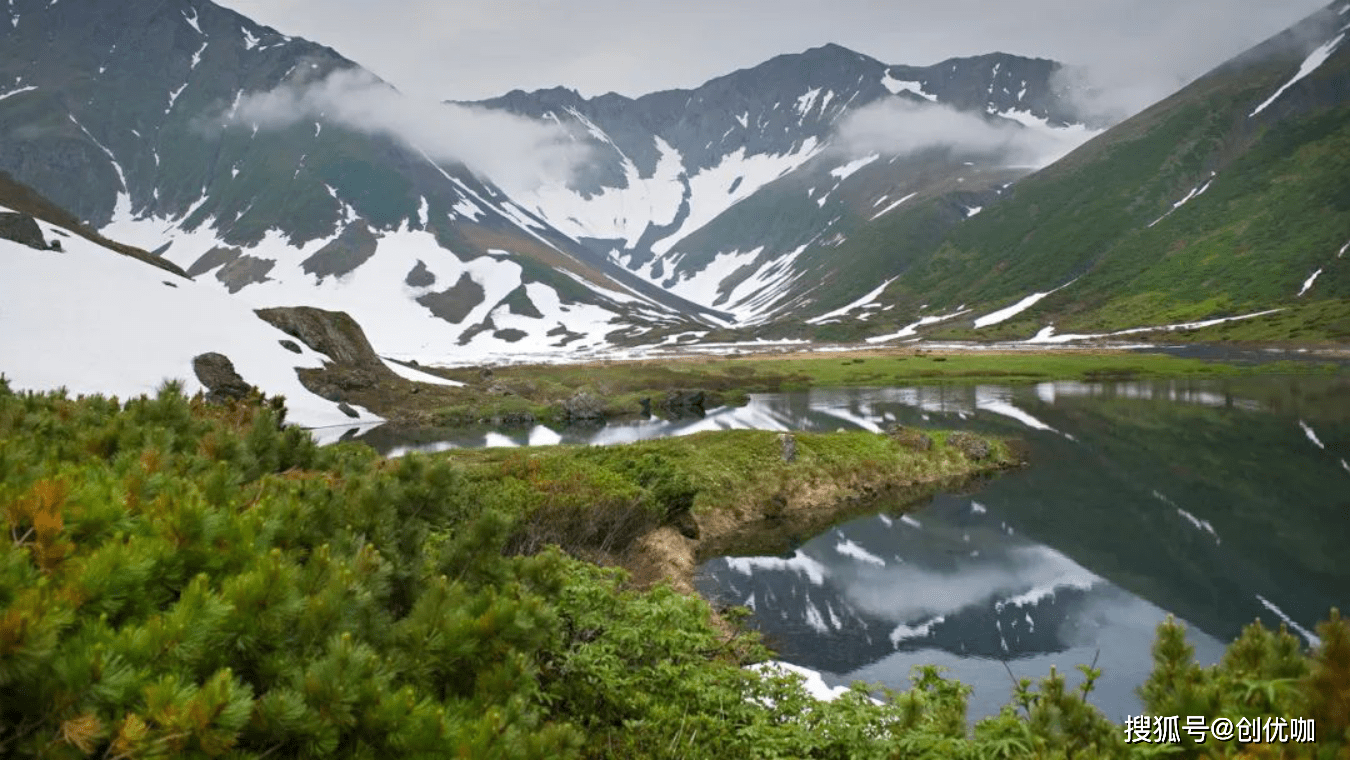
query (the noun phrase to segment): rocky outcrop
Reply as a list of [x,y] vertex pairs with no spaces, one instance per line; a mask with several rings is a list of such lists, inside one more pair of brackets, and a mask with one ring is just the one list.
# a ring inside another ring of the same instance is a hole
[[580,391],[562,404],[563,413],[568,421],[594,421],[603,419],[604,413],[604,402],[598,397],[586,391]]
[[329,311],[311,307],[278,307],[255,310],[258,316],[312,349],[327,356],[331,362],[320,383],[310,390],[326,398],[340,400],[349,392],[374,388],[383,383],[395,382],[399,379],[383,362],[374,350],[359,324],[345,312]]
[[374,350],[359,324],[345,312],[329,311],[312,307],[277,307],[258,309],[255,313],[261,318],[302,342],[313,350],[324,354],[337,364],[374,370],[379,369],[390,373]]
[[207,390],[206,397],[210,403],[225,403],[232,400],[241,400],[248,397],[252,390],[251,386],[239,375],[232,362],[227,356],[213,351],[193,357],[193,369],[198,379]]
[[5,212],[0,212],[0,239],[7,239],[40,250],[48,250],[49,248],[40,228],[34,218],[26,214]]
[[966,432],[956,432],[948,437],[948,444],[959,451],[971,461],[981,461],[988,458],[992,452],[991,446],[987,440]]
[[377,247],[377,239],[364,222],[359,221],[344,228],[342,232],[307,259],[300,265],[305,272],[317,275],[319,283],[326,277],[341,277],[353,271],[375,254]]
[[900,425],[893,425],[887,430],[887,434],[891,439],[904,446],[919,451],[930,451],[933,446],[933,439],[926,433],[920,430]]
[[693,391],[671,390],[658,403],[661,409],[672,419],[680,419],[686,417],[701,417],[705,415],[705,403],[707,399],[705,392],[701,390]]

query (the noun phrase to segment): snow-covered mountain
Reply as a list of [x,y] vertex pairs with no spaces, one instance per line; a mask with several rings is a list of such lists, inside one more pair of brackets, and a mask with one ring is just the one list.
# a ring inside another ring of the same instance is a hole
[[[1271,176],[1281,161],[1332,149],[1345,90],[1344,9],[1336,4],[1126,123],[1111,127],[1087,111],[1060,63],[998,53],[922,66],[890,65],[835,45],[783,56],[687,90],[584,98],[572,90],[515,91],[483,103],[416,104],[330,48],[280,33],[206,0],[6,0],[0,10],[0,166],[111,238],[136,245],[253,307],[309,305],[351,313],[384,356],[456,363],[592,351],[689,337],[896,339],[934,328],[954,337],[1029,337],[1046,328],[1097,334],[1164,319],[1185,324],[1340,295],[1339,261],[1324,253],[1344,243],[1334,163],[1311,161],[1297,176],[1319,200],[1295,208],[1289,183],[1243,179]],[[1268,224],[1250,218],[1299,215],[1308,234],[1277,237],[1286,252],[1203,274],[1226,259],[1210,248],[1231,225],[1248,245],[1266,245]],[[495,143],[514,139],[531,158],[515,161]],[[1290,154],[1285,143],[1322,146]]]
[[301,120],[275,118],[296,103],[276,100],[349,76],[389,103],[401,104],[402,96],[329,48],[282,34],[205,0],[133,1],[111,5],[93,0],[13,0],[0,8],[0,135],[0,167],[111,237],[153,251],[204,281],[254,306],[306,304],[347,311],[366,327],[374,344],[386,355],[445,358],[608,346],[607,336],[684,322],[682,314],[700,311],[613,267],[609,272],[584,261],[582,247],[514,202],[482,172],[376,124],[359,123],[319,108]]
[[[860,280],[832,293],[820,287],[849,266],[832,253],[855,230],[918,196],[947,196],[957,211],[952,222],[977,212],[1009,181],[1087,138],[1099,124],[1080,115],[1059,63],[1004,54],[950,60],[928,67],[890,66],[835,44],[781,57],[710,81],[696,89],[661,92],[634,99],[613,94],[587,99],[570,90],[515,91],[480,105],[558,123],[595,149],[586,173],[516,197],[521,205],[588,247],[594,261],[613,261],[688,300],[726,313],[725,324],[757,324],[779,316],[820,316],[873,287]],[[923,142],[945,126],[965,131],[954,143],[943,137]],[[899,272],[893,268],[866,273],[878,284]],[[1033,156],[1015,149],[1039,142]]]

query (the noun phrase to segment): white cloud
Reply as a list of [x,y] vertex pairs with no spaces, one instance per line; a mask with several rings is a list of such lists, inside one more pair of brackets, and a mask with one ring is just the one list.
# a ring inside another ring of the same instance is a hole
[[943,105],[920,103],[901,97],[892,97],[877,101],[854,112],[843,120],[836,132],[835,147],[850,155],[877,153],[900,155],[934,149],[945,149],[959,155],[991,157],[1010,165],[1043,167],[1094,134],[1086,129],[1059,129],[1037,124],[1034,118],[1023,117],[1027,125],[1007,119],[960,111]]
[[233,123],[256,125],[261,129],[276,129],[313,121],[333,123],[361,132],[388,136],[439,161],[462,163],[510,192],[528,190],[548,180],[566,181],[589,156],[589,149],[559,126],[498,111],[408,97],[364,70],[355,68],[332,71],[320,79],[296,77],[269,91],[245,95],[234,109]]

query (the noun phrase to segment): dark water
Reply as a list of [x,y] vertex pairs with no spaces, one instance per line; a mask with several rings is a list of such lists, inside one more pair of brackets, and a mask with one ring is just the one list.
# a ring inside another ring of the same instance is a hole
[[971,717],[990,714],[1009,699],[1010,677],[1043,677],[1053,665],[1077,682],[1074,665],[1094,661],[1105,671],[1092,700],[1116,720],[1141,710],[1133,691],[1147,676],[1155,626],[1169,613],[1185,623],[1199,660],[1209,663],[1255,618],[1273,627],[1284,621],[1307,643],[1332,606],[1350,607],[1350,379],[1308,376],[1202,380],[826,390],[757,396],[744,408],[715,410],[700,418],[557,430],[541,427],[451,435],[370,430],[360,437],[389,454],[421,449],[569,442],[603,444],[727,428],[790,430],[879,429],[894,422],[921,427],[972,429],[1024,439],[1032,466],[988,481],[971,493],[944,493],[902,515],[903,504],[878,504],[878,513],[840,525],[776,557],[715,558],[702,565],[697,587],[712,600],[753,607],[755,623],[784,660],[820,671],[829,686],[859,679],[904,688],[913,665],[936,663],[973,687]]
[[849,521],[777,557],[719,557],[703,564],[696,585],[712,600],[753,607],[755,623],[785,661],[819,670],[831,687],[861,680],[903,688],[914,665],[939,664],[973,687],[971,717],[991,714],[1009,699],[1010,675],[1037,678],[1054,666],[1077,677],[1074,665],[1094,662],[1105,671],[1092,700],[1116,720],[1142,710],[1133,690],[1147,677],[1155,626],[1170,613],[1186,624],[1199,661],[1212,664],[1246,623],[1286,624],[1308,644],[1332,605],[1350,609],[1350,389],[1343,380],[1263,378],[1240,382],[1048,383],[1037,386],[823,391],[759,400],[775,416],[818,428],[832,420],[863,428],[894,420],[917,426],[966,428],[1022,437],[1030,448],[1031,467],[998,477],[969,494],[942,494],[902,516],[903,505],[879,505],[879,514]]

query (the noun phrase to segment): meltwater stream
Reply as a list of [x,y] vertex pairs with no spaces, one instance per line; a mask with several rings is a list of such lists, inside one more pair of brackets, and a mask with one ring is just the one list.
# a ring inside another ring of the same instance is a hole
[[1024,439],[1031,465],[983,483],[969,493],[942,493],[922,505],[877,504],[877,512],[784,547],[777,556],[706,558],[697,577],[698,590],[715,602],[750,606],[755,624],[783,660],[820,671],[829,686],[861,680],[905,689],[912,666],[937,663],[973,688],[971,718],[994,713],[1010,696],[1009,669],[1017,677],[1044,677],[1052,665],[1078,683],[1074,666],[1094,661],[1105,671],[1091,699],[1115,720],[1142,710],[1135,691],[1150,671],[1154,627],[1169,614],[1185,623],[1199,661],[1210,664],[1254,618],[1272,627],[1284,623],[1308,645],[1316,643],[1315,625],[1335,606],[1350,610],[1350,386],[1345,377],[1268,376],[1243,379],[839,389],[755,396],[747,407],[715,410],[700,418],[557,430],[544,427],[474,433],[413,443],[372,431],[362,437],[388,453],[469,446],[571,442],[604,444],[727,428],[787,430],[882,429],[889,424],[976,430]]

